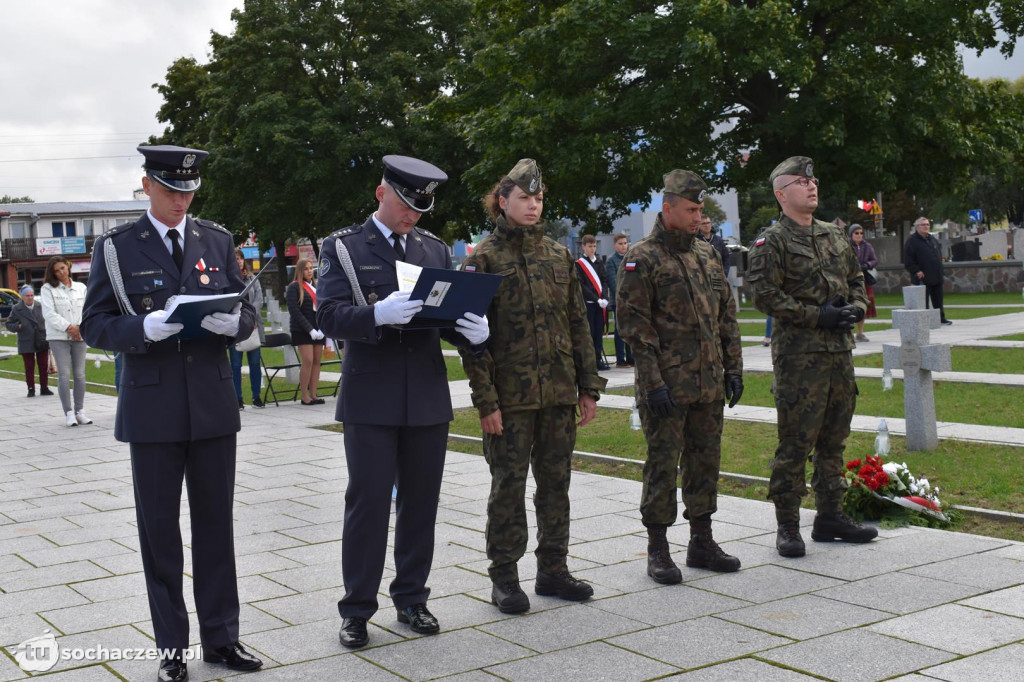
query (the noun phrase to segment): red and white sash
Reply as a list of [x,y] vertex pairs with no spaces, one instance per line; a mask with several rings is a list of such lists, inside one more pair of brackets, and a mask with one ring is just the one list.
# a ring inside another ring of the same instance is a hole
[[596,271],[587,258],[583,257],[580,257],[577,262],[581,265],[584,272],[597,293],[599,298],[601,298],[603,292],[600,279]]

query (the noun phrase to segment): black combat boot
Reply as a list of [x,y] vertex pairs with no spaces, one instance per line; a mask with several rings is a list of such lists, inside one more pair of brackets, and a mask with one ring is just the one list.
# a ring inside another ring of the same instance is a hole
[[776,545],[778,553],[782,556],[792,558],[805,556],[805,544],[800,534],[799,517],[799,508],[792,509],[776,507],[776,515],[778,526]]
[[820,512],[816,514],[811,535],[813,540],[819,542],[829,542],[837,540],[853,543],[866,543],[877,537],[878,533],[876,528],[856,523],[840,510],[835,510],[828,512]]
[[734,572],[740,569],[740,560],[733,556],[726,554],[714,540],[711,528],[711,514],[706,514],[690,521],[691,534],[686,559],[686,566],[696,568],[705,568],[718,572]]
[[681,572],[671,558],[666,533],[667,528],[663,526],[648,526],[648,562],[647,573],[656,582],[663,584],[679,584],[682,580]]
[[538,570],[535,579],[535,593],[542,596],[555,596],[562,599],[572,601],[583,601],[593,596],[593,589],[591,585],[574,577],[568,571],[549,573]]

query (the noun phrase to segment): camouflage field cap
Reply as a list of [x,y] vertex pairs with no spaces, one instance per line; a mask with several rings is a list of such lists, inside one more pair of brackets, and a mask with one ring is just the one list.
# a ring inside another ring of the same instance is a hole
[[707,193],[707,187],[704,181],[696,174],[687,170],[675,169],[663,175],[664,191],[687,199],[695,203],[704,203]]
[[544,191],[545,188],[543,184],[541,172],[534,159],[524,158],[519,161],[506,176],[517,186],[529,195],[535,195]]
[[782,175],[791,175],[812,178],[814,177],[813,166],[813,160],[805,156],[793,156],[780,163],[770,174],[769,181],[772,182],[778,177]]

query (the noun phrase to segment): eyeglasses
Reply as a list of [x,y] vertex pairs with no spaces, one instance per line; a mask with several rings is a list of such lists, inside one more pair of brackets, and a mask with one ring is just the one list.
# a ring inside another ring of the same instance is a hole
[[779,188],[780,191],[794,184],[798,184],[802,187],[806,187],[812,183],[816,188],[820,182],[818,178],[809,178],[801,176],[791,182],[786,184]]

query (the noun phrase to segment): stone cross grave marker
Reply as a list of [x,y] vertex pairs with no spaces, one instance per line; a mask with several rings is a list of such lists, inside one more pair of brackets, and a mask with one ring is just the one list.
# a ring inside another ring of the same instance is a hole
[[940,311],[936,309],[925,309],[926,286],[908,286],[903,288],[905,308],[894,310],[892,316],[893,327],[899,329],[901,344],[883,344],[883,370],[902,369],[903,373],[907,447],[908,451],[929,451],[937,448],[937,430],[932,371],[951,371],[951,357],[949,344],[930,344],[930,329],[940,328]]

